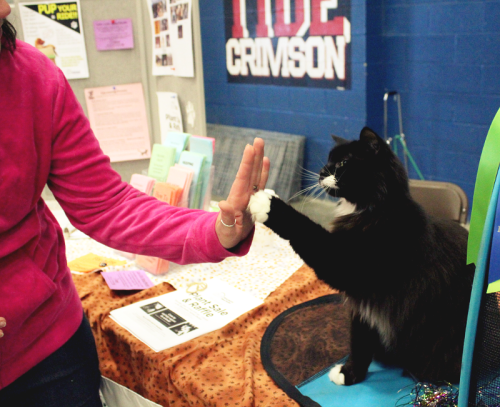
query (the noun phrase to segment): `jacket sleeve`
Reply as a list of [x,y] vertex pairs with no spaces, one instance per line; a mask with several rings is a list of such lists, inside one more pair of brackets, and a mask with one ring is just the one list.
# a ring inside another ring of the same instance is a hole
[[200,210],[173,207],[152,197],[145,195],[121,180],[121,176],[112,169],[109,158],[103,153],[86,117],[71,88],[61,72],[58,71],[58,87],[54,94],[51,168],[48,183],[49,187],[74,226],[96,240],[108,246],[129,252],[160,257],[180,264],[208,262],[218,262],[229,256],[246,255],[251,244],[253,233],[239,245],[235,251],[230,252],[223,248],[218,239],[215,230],[216,213],[211,213]]

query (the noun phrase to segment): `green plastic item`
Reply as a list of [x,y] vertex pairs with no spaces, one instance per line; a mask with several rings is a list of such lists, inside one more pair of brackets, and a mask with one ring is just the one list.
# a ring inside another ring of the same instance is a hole
[[483,148],[479,164],[474,192],[469,232],[467,255],[467,264],[477,263],[478,255],[488,207],[491,197],[495,180],[500,163],[500,108],[494,118],[487,135]]

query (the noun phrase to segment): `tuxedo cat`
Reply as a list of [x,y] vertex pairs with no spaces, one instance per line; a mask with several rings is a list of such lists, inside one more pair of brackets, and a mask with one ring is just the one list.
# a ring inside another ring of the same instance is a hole
[[464,336],[474,268],[466,266],[467,231],[456,222],[431,217],[411,198],[405,169],[386,143],[366,126],[361,132],[359,140],[349,141],[337,138],[337,144],[330,152],[327,165],[320,172],[319,185],[331,195],[338,198],[344,214],[335,217],[330,231],[325,230],[275,196],[259,191],[251,198],[248,209],[256,221],[262,222],[283,238],[289,240],[292,247],[320,278],[332,287],[345,293],[346,303],[351,316],[351,350],[346,365],[336,365],[328,375],[336,384],[351,385],[362,381],[373,358],[385,363],[400,366],[419,380],[459,382]]

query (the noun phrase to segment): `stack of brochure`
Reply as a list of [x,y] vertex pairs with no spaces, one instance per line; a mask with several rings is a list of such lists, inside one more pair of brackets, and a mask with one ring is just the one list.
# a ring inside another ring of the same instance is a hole
[[[176,197],[179,191],[174,185],[180,188],[182,192],[176,206],[187,207],[194,209],[210,209],[210,204],[214,170],[213,159],[215,148],[215,138],[197,136],[178,132],[169,132],[163,139],[162,144],[154,144],[147,177],[139,178],[134,179],[135,184],[139,186],[138,189],[145,191],[147,189],[141,185],[146,182],[144,178],[156,180],[154,189],[161,188],[161,192],[152,194],[162,201],[166,194],[166,188],[165,183],[169,185],[170,190],[167,195]],[[170,197],[167,202],[171,203]]]
[[183,189],[179,186],[174,184],[158,182],[155,184],[153,196],[161,201],[166,202],[173,206],[178,206],[183,193]]
[[143,192],[148,195],[151,195],[155,184],[155,179],[148,176],[143,175],[139,174],[133,174],[131,178],[130,185],[134,187],[140,191]]
[[[215,148],[215,138],[197,136],[179,132],[168,132],[162,139],[162,144],[154,144],[147,175],[133,174],[130,184],[141,191],[171,205],[188,208],[209,210],[213,183],[214,171],[213,160]],[[136,256],[137,265],[155,275],[163,274],[168,271],[169,263],[165,260],[147,256]]]

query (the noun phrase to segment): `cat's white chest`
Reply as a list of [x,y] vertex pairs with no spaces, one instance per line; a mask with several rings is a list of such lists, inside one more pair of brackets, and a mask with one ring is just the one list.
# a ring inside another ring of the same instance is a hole
[[381,342],[386,348],[390,348],[393,342],[394,336],[394,331],[391,325],[389,316],[378,307],[374,306],[367,301],[353,301],[352,299],[348,299],[349,305],[354,315],[359,315],[360,319],[371,327],[377,330],[379,334]]
[[334,208],[333,212],[335,217],[339,217],[349,215],[355,212],[356,212],[356,205],[348,201],[344,198],[340,198],[337,203],[337,204]]

